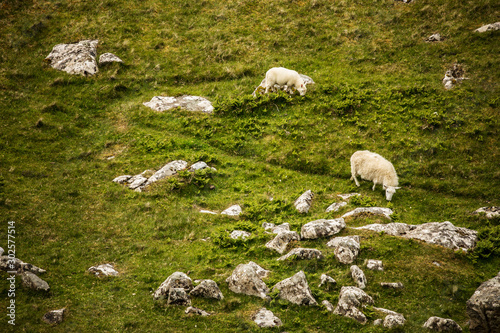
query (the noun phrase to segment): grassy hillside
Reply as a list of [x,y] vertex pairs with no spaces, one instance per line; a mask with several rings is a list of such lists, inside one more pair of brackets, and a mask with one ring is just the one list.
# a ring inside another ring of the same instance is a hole
[[[327,259],[277,262],[278,254],[263,247],[273,236],[264,233],[261,222],[290,223],[294,230],[315,219],[337,217],[354,208],[368,204],[394,209],[397,221],[411,224],[450,221],[457,226],[479,230],[481,239],[477,249],[469,255],[424,243],[345,228],[339,236],[360,234],[362,251],[355,263],[364,269],[369,284],[365,290],[380,307],[403,313],[408,321],[402,331],[424,332],[422,325],[431,315],[453,319],[467,331],[466,301],[480,284],[498,274],[500,263],[500,227],[498,221],[470,214],[479,207],[500,205],[499,31],[477,34],[474,29],[499,20],[500,4],[492,0],[417,0],[409,4],[390,0],[232,1],[110,1],[32,1],[0,0],[0,247],[7,248],[8,221],[15,221],[17,257],[47,270],[42,277],[52,288],[48,294],[29,291],[16,282],[16,329],[25,332],[122,332],[261,331],[249,317],[264,305],[285,323],[271,332],[384,332],[383,328],[373,326],[374,313],[366,311],[371,323],[364,326],[328,312],[322,307],[301,307],[277,300],[271,302],[230,292],[225,281],[237,265],[252,260],[273,273],[266,283],[269,287],[303,269],[318,304],[326,299],[336,305],[341,286],[353,285],[348,266],[337,262],[325,239],[295,243],[291,247],[313,247],[323,251]],[[206,318],[184,315],[184,308],[153,301],[152,292],[174,271],[187,272],[192,279],[215,279],[225,296],[222,302],[193,298],[193,305],[217,314]],[[93,77],[73,76],[53,69],[43,60],[56,44],[98,38],[98,55],[111,51],[125,62],[105,66]],[[394,163],[402,187],[388,203],[380,187],[373,191],[368,181],[357,188],[350,178],[349,158],[354,151],[366,149],[379,153]],[[200,174],[197,179],[179,176],[156,184],[141,194],[110,181],[118,176],[156,169],[177,158],[192,163],[202,160],[218,170],[212,174]],[[272,66],[288,67],[315,79],[305,96],[277,94],[255,99],[250,95]],[[156,95],[175,96],[185,94],[203,96],[214,102],[215,114],[209,115],[179,111],[156,112],[142,105]],[[447,92],[440,81],[455,62],[464,66],[467,80]],[[340,200],[336,194],[358,191],[363,196],[336,213],[324,213],[329,204]],[[91,265],[114,263],[120,277],[99,279],[85,272]],[[297,213],[292,202],[309,188],[316,194],[308,214]],[[52,328],[40,320],[45,312],[64,307],[69,311],[64,322]],[[201,208],[220,212],[235,203],[242,206],[244,214],[238,219],[198,213]],[[230,242],[225,232],[243,228],[254,232],[247,242]],[[9,298],[5,272],[0,274],[0,313],[4,314]],[[383,259],[386,271],[377,273],[363,268],[364,259]],[[332,290],[317,287],[323,272],[339,281]],[[347,220],[348,227],[387,221],[372,217]],[[382,289],[379,282],[399,282],[406,286],[400,291]],[[445,40],[431,44],[424,40],[438,31]],[[13,329],[3,315],[0,332]]]

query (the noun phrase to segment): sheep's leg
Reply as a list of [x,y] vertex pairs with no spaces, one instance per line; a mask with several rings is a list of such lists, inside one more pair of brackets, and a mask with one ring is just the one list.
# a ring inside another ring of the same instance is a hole
[[376,185],[375,181],[372,189],[374,192]]
[[352,167],[351,170],[351,175],[352,173],[351,181],[353,178],[355,182],[358,187],[360,186],[360,185],[356,177],[356,173],[354,169]]

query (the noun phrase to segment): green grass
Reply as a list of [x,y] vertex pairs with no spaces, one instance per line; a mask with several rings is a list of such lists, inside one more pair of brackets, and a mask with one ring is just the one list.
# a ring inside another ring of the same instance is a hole
[[[237,265],[251,260],[272,271],[268,287],[303,270],[318,303],[325,299],[336,305],[341,286],[353,285],[348,266],[337,263],[326,239],[293,243],[291,247],[313,247],[323,251],[326,259],[276,261],[279,255],[263,246],[273,237],[264,233],[262,222],[289,223],[295,231],[314,219],[338,217],[362,203],[393,208],[400,223],[446,222],[480,231],[481,241],[476,251],[467,255],[427,244],[373,233],[345,229],[340,236],[360,234],[362,251],[355,263],[363,268],[364,259],[383,259],[385,272],[364,270],[368,280],[367,293],[375,299],[375,305],[403,313],[408,320],[402,331],[423,332],[422,324],[431,316],[452,318],[467,331],[466,301],[480,284],[499,273],[499,221],[471,215],[478,207],[500,205],[499,138],[499,32],[473,33],[480,25],[496,22],[500,8],[496,1],[419,0],[409,4],[391,0],[355,1],[110,1],[0,1],[0,215],[0,247],[7,248],[7,221],[15,221],[17,257],[47,270],[43,277],[52,288],[48,295],[30,291],[16,283],[16,330],[28,332],[122,332],[261,331],[250,319],[253,312],[265,305],[285,323],[271,332],[383,332],[371,322],[364,326],[316,307],[300,307],[281,301],[266,302],[258,298],[231,293],[225,281]],[[184,309],[154,301],[151,293],[174,271],[187,272],[192,279],[215,279],[225,296],[223,302],[194,298],[193,305],[217,314],[207,318],[184,315]],[[101,67],[97,75],[86,78],[55,71],[43,61],[55,44],[99,38],[98,53],[113,52],[125,62]],[[349,156],[362,148],[378,152],[394,163],[402,187],[388,204],[380,187],[373,191],[368,181],[357,188],[350,179]],[[193,163],[202,159],[218,171],[195,179],[181,177],[160,182],[138,194],[110,181],[115,177],[158,168],[177,158]],[[287,66],[311,77],[316,82],[303,97],[278,94],[255,99],[250,95],[272,66]],[[175,110],[159,114],[141,104],[158,95],[176,96],[184,94],[205,96],[215,104],[212,116]],[[468,80],[446,92],[440,80],[455,61],[464,66]],[[85,272],[90,266],[111,261],[122,274],[116,278],[99,279]],[[359,192],[364,196],[335,213],[323,213],[340,193]],[[316,194],[309,214],[301,215],[292,207],[295,199],[309,188]],[[69,316],[59,325],[51,328],[40,320],[45,312],[67,306]],[[220,211],[239,203],[245,213],[238,219],[197,213],[201,209]],[[238,228],[255,229],[249,241],[228,241],[224,233]],[[339,283],[329,290],[318,288],[321,273],[328,273]],[[348,227],[387,222],[377,218],[347,220]],[[7,281],[0,283],[0,308],[7,308]],[[402,282],[406,287],[399,291],[380,288],[380,282]],[[425,43],[425,38],[438,31],[446,39],[440,43]],[[4,318],[0,323],[0,330],[13,330]]]

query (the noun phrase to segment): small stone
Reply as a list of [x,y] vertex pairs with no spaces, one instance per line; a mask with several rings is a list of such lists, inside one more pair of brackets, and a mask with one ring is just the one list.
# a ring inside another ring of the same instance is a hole
[[240,239],[244,240],[252,235],[251,234],[251,233],[245,231],[239,230],[235,230],[231,232],[230,237],[233,239]]
[[387,315],[384,320],[383,322],[383,326],[390,329],[404,325],[406,320],[403,315],[397,314],[399,315]]
[[216,214],[218,213],[210,211],[206,210],[201,210],[198,212],[206,214],[218,215]]
[[404,286],[401,282],[393,283],[381,282],[380,285],[385,288],[398,289],[403,289],[404,287]]
[[278,283],[274,286],[272,290],[280,290],[279,297],[297,305],[318,305],[312,294],[307,282],[305,274],[303,271],[299,271],[297,274]]
[[287,254],[277,259],[277,260],[282,261],[287,259],[293,256],[297,259],[323,259],[324,257],[321,251],[317,250],[318,249],[298,248],[294,248]]
[[176,305],[187,306],[191,305],[191,301],[189,295],[185,290],[184,288],[170,288],[168,295],[167,305],[168,304],[172,304]]
[[186,111],[197,111],[210,114],[213,113],[214,109],[211,102],[207,99],[202,97],[197,96],[193,96],[183,95],[185,96],[175,97],[155,96],[149,101],[142,104],[156,111],[161,112],[177,108],[180,108]]
[[284,231],[290,231],[290,227],[289,223],[284,223],[280,225],[277,226],[272,223],[268,223],[264,222],[262,225],[262,226],[265,230],[270,231],[275,234],[278,234]]
[[360,215],[365,214],[380,215],[385,217],[390,220],[391,220],[390,214],[391,216],[394,212],[392,210],[388,208],[376,207],[360,207],[343,215],[342,218],[352,217],[356,217]]
[[336,234],[343,230],[346,226],[345,222],[343,218],[336,219],[329,219],[331,220],[322,219],[309,222],[302,226],[301,231],[301,238],[306,239],[314,239],[331,236]]
[[102,264],[98,266],[93,266],[88,269],[89,272],[94,274],[97,276],[117,276],[120,274],[114,269],[113,265],[109,264]]
[[233,205],[225,210],[221,213],[222,215],[233,216],[239,216],[242,212],[242,210],[240,206],[238,205]]
[[185,310],[185,314],[194,314],[204,316],[210,316],[210,313],[207,312],[201,309],[194,307],[190,306]]
[[324,305],[327,311],[332,312],[334,311],[334,307],[328,300],[324,300],[323,302],[322,300],[322,305]]
[[476,32],[483,33],[483,32],[500,30],[500,22],[495,22],[497,23],[488,24],[481,27],[473,31]]
[[201,161],[198,162],[192,165],[191,166],[189,169],[190,172],[194,172],[195,171],[204,169],[209,167],[205,162]]
[[128,175],[122,175],[124,176],[119,176],[112,180],[114,182],[120,184],[125,184],[134,176]]
[[367,281],[363,271],[356,265],[352,265],[350,268],[351,273],[352,277],[360,289],[364,289],[366,287]]
[[123,63],[123,61],[118,57],[112,53],[103,53],[105,54],[101,54],[99,58],[99,65],[102,65],[110,63],[115,62]]
[[61,308],[63,309],[53,310],[48,312],[44,314],[42,320],[48,324],[53,325],[59,324],[63,321],[66,310],[66,308]]
[[371,270],[378,271],[383,271],[383,262],[380,260],[376,260],[370,259],[366,261],[366,267]]
[[283,231],[275,236],[275,238],[267,243],[266,244],[265,246],[270,249],[272,249],[276,251],[281,254],[285,251],[289,243],[294,240],[299,241],[300,241],[300,237],[298,233],[294,231]]
[[282,324],[281,320],[277,317],[270,311],[265,308],[261,308],[252,318],[254,321],[258,326],[263,328],[281,326]]
[[224,298],[222,293],[219,288],[216,282],[212,280],[203,280],[200,284],[193,289],[190,293],[191,296],[209,298],[218,299],[216,300],[221,300]]
[[328,286],[331,285],[335,285],[337,282],[331,277],[326,274],[322,274],[320,278],[320,283],[318,286],[318,287],[322,287],[324,285]]
[[437,34],[434,34],[430,36],[426,39],[426,41],[431,42],[440,42],[442,39],[440,34],[439,33],[435,33]]
[[294,205],[299,212],[302,213],[307,213],[309,210],[311,206],[314,195],[311,191],[312,190],[309,190],[305,192],[294,202]]
[[500,216],[500,206],[494,206],[492,207],[482,207],[473,212],[475,213],[473,214],[479,214],[484,213],[486,218],[491,219],[495,218]]
[[346,287],[342,287],[340,292],[338,304],[334,311],[335,314],[345,316],[354,319],[363,325],[367,322],[367,318],[359,308],[369,304],[373,304],[373,299],[362,290],[355,287],[350,286]]
[[153,296],[156,300],[160,299],[164,299],[168,297],[170,288],[182,288],[187,291],[191,290],[193,286],[191,278],[182,272],[175,272],[166,279],[155,292]]
[[434,331],[443,332],[462,332],[462,328],[453,320],[452,319],[448,319],[432,316],[434,317],[430,317],[424,324],[423,327]]
[[343,201],[341,202],[337,202],[332,204],[327,208],[325,212],[327,213],[330,212],[336,212],[341,208],[347,205],[347,202]]
[[43,280],[33,273],[28,271],[24,271],[21,275],[22,281],[23,286],[30,289],[37,291],[48,291],[51,289],[50,288],[47,282]]

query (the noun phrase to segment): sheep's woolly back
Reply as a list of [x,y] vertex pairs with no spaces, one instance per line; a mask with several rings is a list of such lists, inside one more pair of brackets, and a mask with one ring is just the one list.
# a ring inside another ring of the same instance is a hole
[[351,157],[351,169],[355,171],[355,174],[366,180],[372,181],[376,184],[380,184],[388,186],[397,187],[398,185],[398,177],[394,167],[391,162],[390,162],[380,155],[369,151],[356,151]]
[[302,78],[296,71],[288,69],[281,67],[274,67],[269,70],[266,74],[266,86],[274,86],[275,83],[281,86],[285,85],[290,86],[295,86],[295,88],[299,88],[302,86],[306,87]]

